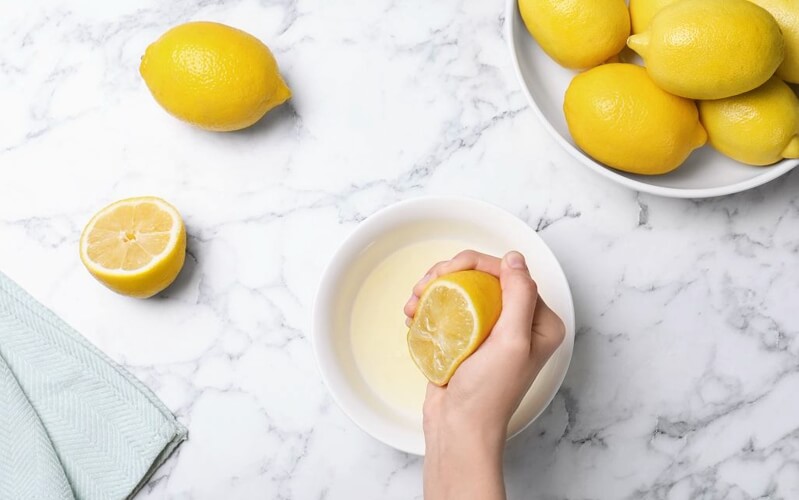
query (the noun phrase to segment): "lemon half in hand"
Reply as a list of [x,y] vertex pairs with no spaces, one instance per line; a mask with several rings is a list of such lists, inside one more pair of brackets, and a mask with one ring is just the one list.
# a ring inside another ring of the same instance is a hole
[[174,281],[184,264],[186,247],[186,236],[185,227],[180,215],[174,207],[162,199],[154,197],[138,197],[118,201],[100,210],[87,224],[80,238],[80,254],[82,262],[93,276],[110,289],[124,295],[140,298],[151,297],[164,289]]
[[413,360],[427,378],[433,383],[440,386],[446,385],[460,364],[480,346],[490,333],[501,312],[501,287],[498,278],[480,271],[470,270],[453,273],[437,278],[428,285],[420,299],[407,336],[408,346]]

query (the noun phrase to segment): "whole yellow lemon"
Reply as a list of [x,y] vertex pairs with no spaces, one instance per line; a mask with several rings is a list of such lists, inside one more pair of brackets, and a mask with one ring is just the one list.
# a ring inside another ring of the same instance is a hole
[[644,32],[648,27],[651,21],[657,13],[665,7],[680,0],[630,0],[629,6],[631,19],[632,31],[635,34]]
[[222,24],[210,22],[190,22],[171,29],[147,48],[141,62],[140,73],[157,102],[173,116],[207,130],[218,131],[231,131],[248,127],[263,117],[266,112],[290,98],[291,93],[279,73],[276,61],[268,47],[252,35]]
[[702,122],[707,130],[710,143],[720,152],[736,160],[753,165],[769,165],[786,158],[799,158],[799,100],[790,87],[775,76],[763,86],[744,94],[724,99],[700,102],[699,107]]
[[777,71],[777,75],[786,81],[794,83],[799,83],[799,1],[795,0],[750,0],[769,11],[777,21],[782,31],[785,41],[785,58],[782,64]]
[[576,144],[593,158],[611,167],[628,172],[647,175],[665,174],[679,167],[693,150],[705,144],[707,136],[700,122],[696,106],[693,101],[667,93],[654,83],[643,68],[632,64],[606,64],[577,75],[572,81],[565,94],[564,111],[569,129]]
[[630,32],[630,23],[629,14],[624,0],[518,0],[519,10],[525,25],[530,33],[548,55],[562,66],[575,69],[590,68],[601,64],[619,53],[625,46],[626,39]]
[[647,70],[654,81],[664,89],[674,94],[693,99],[720,99],[749,91],[765,83],[775,72],[784,59],[784,41],[778,23],[768,11],[746,0],[685,0],[673,4],[656,14],[645,32],[631,36],[628,41],[628,46],[643,57]]

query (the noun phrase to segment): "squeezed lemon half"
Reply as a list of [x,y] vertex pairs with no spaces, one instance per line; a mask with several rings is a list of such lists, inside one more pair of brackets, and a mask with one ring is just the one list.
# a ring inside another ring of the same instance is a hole
[[80,254],[83,264],[96,279],[115,292],[125,295],[140,298],[151,297],[164,289],[174,281],[184,264],[186,247],[186,236],[185,227],[179,212],[171,205],[162,199],[154,197],[138,197],[118,201],[100,210],[85,227],[80,240]]
[[421,297],[407,336],[409,350],[412,358],[424,375],[433,383],[440,386],[446,385],[460,364],[480,346],[490,333],[501,312],[501,288],[499,280],[490,274],[474,270],[468,270],[450,274],[437,278],[428,285]]

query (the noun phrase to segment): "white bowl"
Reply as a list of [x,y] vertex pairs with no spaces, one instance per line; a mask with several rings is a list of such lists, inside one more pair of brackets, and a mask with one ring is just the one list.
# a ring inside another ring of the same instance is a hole
[[316,358],[323,378],[333,398],[343,411],[364,431],[388,445],[405,452],[420,455],[424,454],[424,439],[421,423],[421,407],[417,419],[411,419],[395,411],[372,392],[357,368],[350,341],[350,319],[353,303],[359,287],[375,266],[396,250],[410,244],[430,239],[457,239],[476,250],[495,255],[502,255],[513,248],[524,254],[542,297],[564,321],[567,333],[564,342],[542,370],[511,421],[509,428],[509,438],[517,434],[538,417],[551,401],[563,381],[572,355],[575,324],[572,298],[566,278],[556,258],[532,228],[508,212],[487,203],[465,198],[430,197],[408,200],[385,208],[362,222],[339,247],[323,273],[314,304],[312,337]]
[[589,169],[620,184],[635,190],[663,196],[679,198],[701,198],[719,196],[747,190],[764,184],[790,171],[799,164],[799,160],[784,160],[772,166],[758,167],[745,165],[723,156],[708,146],[694,152],[684,165],[672,172],[661,176],[642,176],[611,169],[595,161],[578,149],[568,131],[562,108],[564,93],[576,72],[561,67],[548,57],[528,32],[521,18],[516,0],[507,0],[506,33],[512,58],[518,78],[531,106],[553,136],[572,156]]

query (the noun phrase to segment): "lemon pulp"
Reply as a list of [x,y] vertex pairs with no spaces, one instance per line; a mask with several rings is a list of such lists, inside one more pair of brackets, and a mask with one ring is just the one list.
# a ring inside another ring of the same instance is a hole
[[121,294],[142,298],[150,297],[161,291],[174,281],[184,263],[186,243],[185,227],[177,210],[162,199],[154,197],[139,197],[118,201],[99,211],[86,226],[81,236],[80,247],[81,260],[92,275],[109,288]]
[[430,283],[419,300],[419,304],[408,333],[408,345],[412,358],[427,379],[439,386],[446,385],[460,364],[477,349],[489,334],[501,311],[501,287],[498,278],[484,272],[473,270],[464,270],[439,277]]

